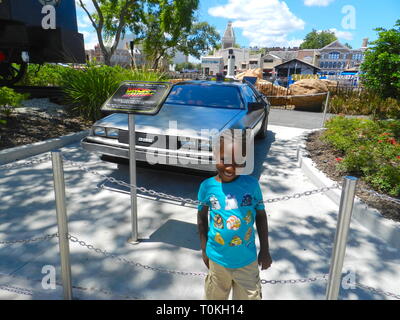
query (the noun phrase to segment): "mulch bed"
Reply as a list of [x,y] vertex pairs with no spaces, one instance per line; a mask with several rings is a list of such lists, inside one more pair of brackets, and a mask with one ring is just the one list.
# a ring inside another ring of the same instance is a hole
[[[320,138],[322,131],[315,131],[308,136],[306,142],[306,147],[309,155],[316,165],[316,167],[327,175],[331,179],[337,182],[342,183],[343,176],[348,175],[352,175],[354,174],[341,172],[337,168],[337,162],[336,158],[344,157],[344,155],[334,149],[328,144],[322,141]],[[365,192],[357,191],[356,193],[359,198],[364,201],[367,205],[376,209],[386,218],[399,222],[400,222],[400,204],[377,197]],[[365,189],[372,190],[374,189],[364,181],[363,178],[358,176],[359,179],[357,187]]]
[[65,135],[89,129],[91,127],[91,123],[80,118],[72,117],[67,115],[63,116],[47,116],[40,113],[16,113],[5,119],[7,120],[7,124],[5,125],[0,124],[0,150],[33,143],[59,137]]

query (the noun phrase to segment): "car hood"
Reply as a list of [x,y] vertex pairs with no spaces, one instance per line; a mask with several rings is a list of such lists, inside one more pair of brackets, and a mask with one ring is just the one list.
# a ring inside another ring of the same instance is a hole
[[[135,127],[136,131],[154,134],[184,135],[189,137],[194,136],[198,136],[202,130],[217,130],[219,131],[225,127],[227,123],[244,110],[193,106],[185,105],[181,105],[165,104],[157,115],[152,116],[146,115],[135,115]],[[94,125],[108,127],[117,128],[123,130],[128,130],[128,114],[116,113],[108,116],[96,122]]]

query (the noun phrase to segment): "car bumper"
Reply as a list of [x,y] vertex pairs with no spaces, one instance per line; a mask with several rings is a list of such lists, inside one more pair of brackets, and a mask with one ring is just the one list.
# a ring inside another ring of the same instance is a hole
[[[172,151],[166,154],[159,151],[156,154],[152,151],[141,148],[140,149],[136,147],[135,154],[137,161],[145,162],[151,164],[160,164],[175,167],[185,168],[208,172],[216,172],[215,161],[208,159],[210,157],[200,157],[186,153],[184,154],[179,154]],[[90,141],[87,137],[81,140],[81,145],[86,151],[119,158],[129,159],[129,150],[128,146],[114,146]]]

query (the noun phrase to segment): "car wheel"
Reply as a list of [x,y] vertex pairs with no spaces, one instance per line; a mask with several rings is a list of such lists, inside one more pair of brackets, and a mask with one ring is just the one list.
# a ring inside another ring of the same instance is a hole
[[257,135],[256,138],[261,139],[263,139],[267,137],[268,127],[268,115],[266,115],[263,120],[262,126],[261,126],[260,130]]

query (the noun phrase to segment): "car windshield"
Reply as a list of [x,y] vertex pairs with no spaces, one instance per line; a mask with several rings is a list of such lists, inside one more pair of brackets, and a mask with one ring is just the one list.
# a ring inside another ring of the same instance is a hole
[[180,85],[175,85],[171,91],[165,103],[171,104],[186,105],[210,107],[226,108],[231,109],[240,109],[242,105],[240,93],[237,87],[221,85],[199,84],[182,84]]

